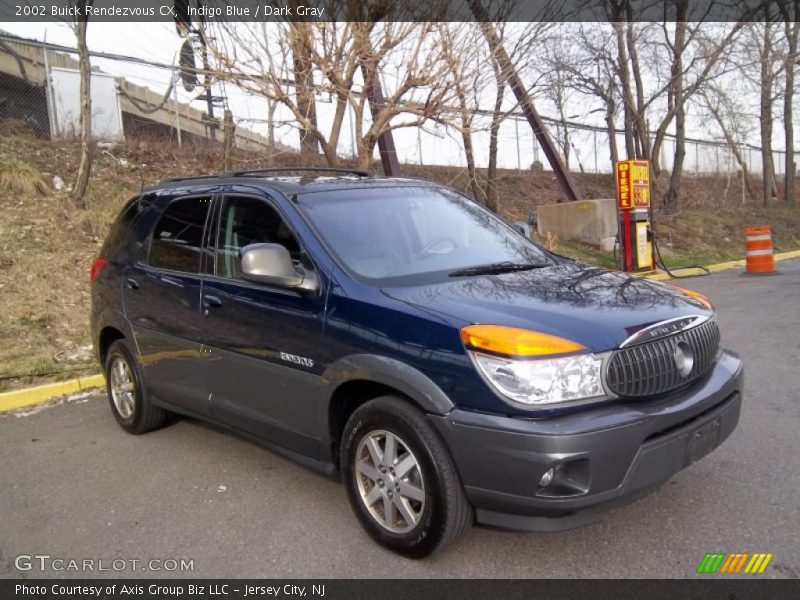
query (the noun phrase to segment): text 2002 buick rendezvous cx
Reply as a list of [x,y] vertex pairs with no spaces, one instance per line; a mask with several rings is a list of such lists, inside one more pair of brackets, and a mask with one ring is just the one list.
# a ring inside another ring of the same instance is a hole
[[720,335],[712,306],[700,294],[576,263],[542,249],[485,209],[454,191],[430,182],[335,170],[304,169],[283,172],[253,171],[165,181],[137,196],[123,209],[92,268],[92,336],[105,371],[113,416],[127,432],[142,433],[162,425],[170,412],[211,420],[263,442],[325,473],[340,472],[357,518],[376,541],[405,556],[422,557],[446,545],[473,522],[521,530],[548,530],[578,526],[595,520],[598,509],[639,498],[718,446],[735,429],[741,407],[742,365],[735,355],[720,350]]

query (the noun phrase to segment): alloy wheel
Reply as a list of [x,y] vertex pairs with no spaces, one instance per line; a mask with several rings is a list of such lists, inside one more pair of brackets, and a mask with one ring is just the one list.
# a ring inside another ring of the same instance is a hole
[[358,490],[362,501],[375,521],[390,532],[402,534],[412,530],[419,522],[425,507],[425,487],[419,463],[405,441],[392,432],[384,430],[375,430],[365,435],[359,443],[355,457],[355,471]]
[[122,419],[129,419],[133,414],[136,402],[135,385],[132,372],[128,364],[122,357],[116,356],[112,361],[109,371],[110,375],[110,386],[112,398],[115,408]]

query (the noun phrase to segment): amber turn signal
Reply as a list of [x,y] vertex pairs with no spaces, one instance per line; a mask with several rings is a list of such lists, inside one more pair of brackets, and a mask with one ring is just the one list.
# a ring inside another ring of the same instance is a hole
[[461,329],[461,339],[467,347],[477,350],[484,350],[492,353],[510,356],[539,356],[572,353],[585,350],[584,346],[569,340],[548,334],[529,330],[496,325],[470,325]]
[[714,310],[713,306],[709,299],[704,295],[695,291],[686,289],[672,284],[667,284],[672,288],[677,290],[689,297],[699,301],[707,308],[710,310]]

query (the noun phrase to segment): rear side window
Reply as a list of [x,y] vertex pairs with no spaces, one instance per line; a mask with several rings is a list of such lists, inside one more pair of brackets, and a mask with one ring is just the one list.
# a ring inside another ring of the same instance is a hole
[[150,245],[149,264],[154,267],[191,273],[199,272],[204,229],[211,201],[211,197],[194,197],[175,200],[167,208],[154,228]]
[[144,195],[136,197],[128,203],[121,213],[118,221],[118,225],[126,227],[131,227],[139,217],[152,203],[155,197],[155,194],[144,194]]
[[154,198],[154,194],[145,194],[133,198],[127,202],[112,226],[106,238],[101,254],[107,258],[116,258],[127,252],[137,254],[140,244],[137,245],[134,229],[141,215],[145,213],[152,203]]

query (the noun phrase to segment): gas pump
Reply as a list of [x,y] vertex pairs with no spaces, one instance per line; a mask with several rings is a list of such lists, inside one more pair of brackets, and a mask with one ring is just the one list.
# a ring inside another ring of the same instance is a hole
[[621,249],[620,262],[621,269],[627,272],[654,270],[653,249],[653,239],[649,219],[650,195],[649,164],[643,160],[627,160],[618,162],[616,166],[617,187],[619,244]]

